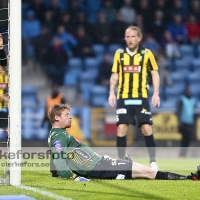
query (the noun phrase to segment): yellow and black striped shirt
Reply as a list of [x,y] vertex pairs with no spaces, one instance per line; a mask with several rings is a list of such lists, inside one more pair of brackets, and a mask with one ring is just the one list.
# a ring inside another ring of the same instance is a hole
[[122,98],[122,99],[129,98],[136,98],[140,97],[144,98],[148,98],[148,89],[147,76],[150,71],[154,70],[158,70],[158,67],[153,54],[149,49],[140,47],[137,52],[133,55],[131,56],[128,49],[129,48],[119,49],[115,52],[114,60],[112,68],[112,72],[115,73],[119,73],[118,88],[117,99]]
[[[6,72],[4,72],[0,71],[0,95],[8,95],[8,76]],[[8,105],[8,103],[1,99],[0,100],[0,109],[5,108],[7,109]]]

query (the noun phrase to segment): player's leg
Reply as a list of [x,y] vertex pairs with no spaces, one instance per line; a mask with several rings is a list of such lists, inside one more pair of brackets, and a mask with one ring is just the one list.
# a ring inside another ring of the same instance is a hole
[[191,176],[187,176],[170,172],[164,172],[156,170],[141,164],[134,162],[133,161],[132,170],[132,178],[145,178],[149,179],[166,180],[181,180],[192,179]]
[[147,124],[143,124],[141,127],[141,130],[143,134],[145,139],[145,143],[147,148],[150,159],[150,163],[151,167],[157,170],[159,169],[156,163],[156,157],[155,159],[156,154],[155,149],[156,146],[154,138],[152,131],[152,129],[151,125]]
[[151,168],[141,164],[134,162],[133,161],[132,168],[132,178],[140,178],[155,179],[157,172],[158,171]]
[[153,179],[160,180],[187,180],[185,179],[194,180],[200,180],[200,166],[197,167],[197,171],[188,176],[177,174],[170,172],[164,172],[156,170],[141,164],[134,162],[125,160],[117,159],[113,159],[108,156],[103,156],[102,159],[94,168],[86,178],[91,179],[130,179],[143,178],[150,179],[155,180]]
[[169,172],[165,172],[159,171],[138,163],[120,159],[113,159],[106,156],[104,156],[100,162],[95,167],[92,171],[86,178],[93,179],[130,179],[143,178],[150,179],[155,180],[153,179],[162,180],[181,180],[192,179],[191,176],[187,176],[173,173]]
[[121,160],[122,159],[125,157],[126,145],[127,141],[126,136],[128,129],[128,124],[119,124],[117,127],[117,146],[118,156]]
[[129,107],[124,104],[124,99],[118,99],[117,102],[116,116],[117,132],[116,144],[117,146],[118,156],[120,159],[124,159],[126,148],[126,137],[128,129],[128,125],[130,124],[134,124],[134,117],[130,115],[129,111]]
[[152,116],[150,110],[150,106],[148,100],[148,99],[143,98],[142,101],[142,105],[139,105],[135,107],[136,111],[136,116],[138,123],[138,124],[141,129],[141,131],[144,136],[145,142],[149,155],[150,159],[150,163],[151,167],[157,170],[159,169],[156,162],[156,156],[155,149],[156,145],[155,142],[151,125],[152,125]]

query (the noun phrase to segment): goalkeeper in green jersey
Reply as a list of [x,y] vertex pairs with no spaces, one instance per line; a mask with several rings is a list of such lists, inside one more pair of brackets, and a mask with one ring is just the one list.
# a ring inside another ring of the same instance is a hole
[[48,138],[48,143],[51,150],[53,159],[51,165],[55,167],[51,169],[52,176],[58,176],[64,178],[82,181],[87,181],[90,179],[124,179],[145,178],[149,179],[172,180],[186,180],[184,179],[200,180],[200,169],[198,169],[196,173],[188,176],[167,172],[158,171],[151,168],[132,161],[130,157],[127,157],[127,160],[117,159],[113,159],[108,156],[100,156],[89,147],[81,143],[71,136],[66,132],[66,128],[71,128],[72,118],[70,114],[71,107],[67,104],[56,104],[50,109],[49,116],[50,121],[52,125]]

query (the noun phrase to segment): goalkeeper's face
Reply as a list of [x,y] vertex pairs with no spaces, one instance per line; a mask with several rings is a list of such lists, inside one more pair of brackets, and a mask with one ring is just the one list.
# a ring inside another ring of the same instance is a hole
[[57,115],[58,119],[57,120],[59,124],[60,128],[70,128],[71,126],[72,118],[70,114],[70,111],[66,109],[60,114],[62,115],[58,116]]

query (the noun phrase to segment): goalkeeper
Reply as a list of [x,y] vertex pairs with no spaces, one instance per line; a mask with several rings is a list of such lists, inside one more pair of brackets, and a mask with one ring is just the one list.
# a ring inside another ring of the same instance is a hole
[[66,128],[71,128],[72,119],[70,113],[71,107],[67,104],[56,104],[50,109],[49,114],[49,118],[52,125],[48,138],[48,143],[53,155],[53,162],[56,169],[51,169],[52,176],[59,176],[63,178],[79,180],[87,181],[89,179],[124,179],[145,178],[149,179],[172,180],[186,180],[184,179],[200,180],[200,174],[197,169],[197,173],[188,176],[167,172],[158,171],[151,168],[132,161],[130,157],[127,157],[127,160],[113,159],[107,156],[100,156],[89,147],[81,143],[67,133]]

